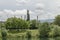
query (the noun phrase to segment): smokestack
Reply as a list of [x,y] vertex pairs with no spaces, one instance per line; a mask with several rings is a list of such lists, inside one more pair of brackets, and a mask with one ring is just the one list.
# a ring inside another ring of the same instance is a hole
[[22,20],[22,15],[21,18]]
[[26,15],[24,15],[24,21],[26,19]]
[[37,17],[37,22],[38,20],[38,15]]
[[30,19],[29,9],[28,11],[27,9],[27,21],[31,20]]

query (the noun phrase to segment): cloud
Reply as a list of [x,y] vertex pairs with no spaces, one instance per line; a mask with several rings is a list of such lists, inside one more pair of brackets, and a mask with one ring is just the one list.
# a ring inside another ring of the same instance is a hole
[[[13,15],[26,15],[27,14],[27,10],[26,9],[20,10],[14,10],[16,11],[4,9],[2,12],[6,14]],[[34,12],[30,11],[29,11],[30,14]]]
[[36,6],[37,9],[42,9],[46,6],[42,3],[37,3]]
[[[25,9],[21,10],[17,10],[13,13],[16,15],[26,15],[27,14],[27,10]],[[32,14],[33,12],[29,10],[29,14]]]
[[0,0],[0,10],[9,9],[16,10],[16,0]]
[[29,0],[16,0],[16,2],[21,3],[27,3],[31,1]]
[[15,5],[16,1],[15,3],[15,0],[0,0],[0,5]]
[[[23,16],[27,14],[27,10],[26,9],[20,10],[14,10],[16,11],[4,9],[3,11],[0,11],[0,16],[1,20],[6,20],[8,18],[15,16],[19,17]],[[33,14],[33,12],[31,11],[28,13]]]
[[[26,15],[27,11],[26,9],[29,9],[30,10],[30,16],[31,16],[31,19],[36,19],[37,17],[36,17],[38,15],[39,16],[39,19],[52,19],[52,18],[55,18],[55,16],[60,15],[60,0],[0,0],[0,9],[1,11],[0,11],[0,18],[5,20],[7,17],[17,16],[17,17],[20,17],[22,15],[23,16],[23,15]],[[13,11],[13,10],[15,10]],[[2,18],[1,17],[2,16]],[[1,9],[2,9],[2,10]]]
[[18,6],[26,4],[27,4],[32,0],[16,0],[16,5]]
[[[8,18],[15,16],[21,18],[22,15],[24,19],[24,15],[28,14],[27,13],[27,10],[26,9],[20,10],[14,10],[16,11],[4,9],[3,11],[0,11],[0,20],[2,20],[2,21],[7,19]],[[55,13],[52,14],[51,12],[47,12],[46,15],[43,10],[42,13],[38,13],[38,15],[36,14],[37,13],[30,10],[30,15],[31,19],[37,19],[37,15],[39,18],[39,20],[52,19],[56,18],[54,17],[56,16],[60,14],[60,13],[55,14],[57,13],[53,14]]]
[[18,15],[21,14],[25,15],[27,13],[25,9],[23,10],[16,10],[14,14],[17,14],[15,15],[19,14]]

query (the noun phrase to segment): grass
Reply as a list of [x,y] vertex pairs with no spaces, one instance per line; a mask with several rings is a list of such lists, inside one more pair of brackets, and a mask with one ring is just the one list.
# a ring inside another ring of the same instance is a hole
[[0,30],[0,38],[1,36],[1,28]]
[[[34,29],[36,30],[29,30],[23,31],[17,32],[11,33],[13,32],[7,32],[7,37],[25,37],[27,32],[28,31],[30,31],[32,36],[35,37],[38,35],[38,29]],[[1,36],[1,29],[0,31],[0,38]]]
[[20,37],[24,36],[25,38],[27,31],[30,31],[32,36],[34,37],[38,35],[38,29],[34,29],[36,30],[29,30],[20,32],[16,33],[18,32],[13,33],[9,32],[7,34],[8,37],[12,36],[10,37]]
[[0,40],[2,40],[1,37]]
[[31,35],[35,37],[36,36],[37,36],[39,32],[38,33],[38,29],[34,29],[36,30],[29,30],[27,31],[31,31]]
[[27,33],[25,32],[21,32],[15,33],[17,32],[13,33],[8,32],[7,35],[7,37],[20,37],[25,35]]

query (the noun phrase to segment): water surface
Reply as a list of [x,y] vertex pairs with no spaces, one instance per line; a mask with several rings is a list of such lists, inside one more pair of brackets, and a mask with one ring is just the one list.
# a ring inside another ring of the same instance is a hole
[[12,37],[14,38],[10,37],[8,38],[0,38],[0,40],[60,40],[60,37],[52,38],[29,38],[17,37]]

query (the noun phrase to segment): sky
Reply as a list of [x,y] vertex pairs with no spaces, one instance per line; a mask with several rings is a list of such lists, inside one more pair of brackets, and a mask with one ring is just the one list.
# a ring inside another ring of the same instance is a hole
[[58,15],[60,15],[60,0],[0,0],[0,20],[2,20],[2,21],[7,19],[8,18],[15,16],[21,18],[21,15],[23,19],[25,14],[26,16],[27,10],[31,11],[29,12],[30,14],[31,19],[36,19],[37,17],[36,16],[40,17],[39,18],[39,20],[52,19],[53,19]]

